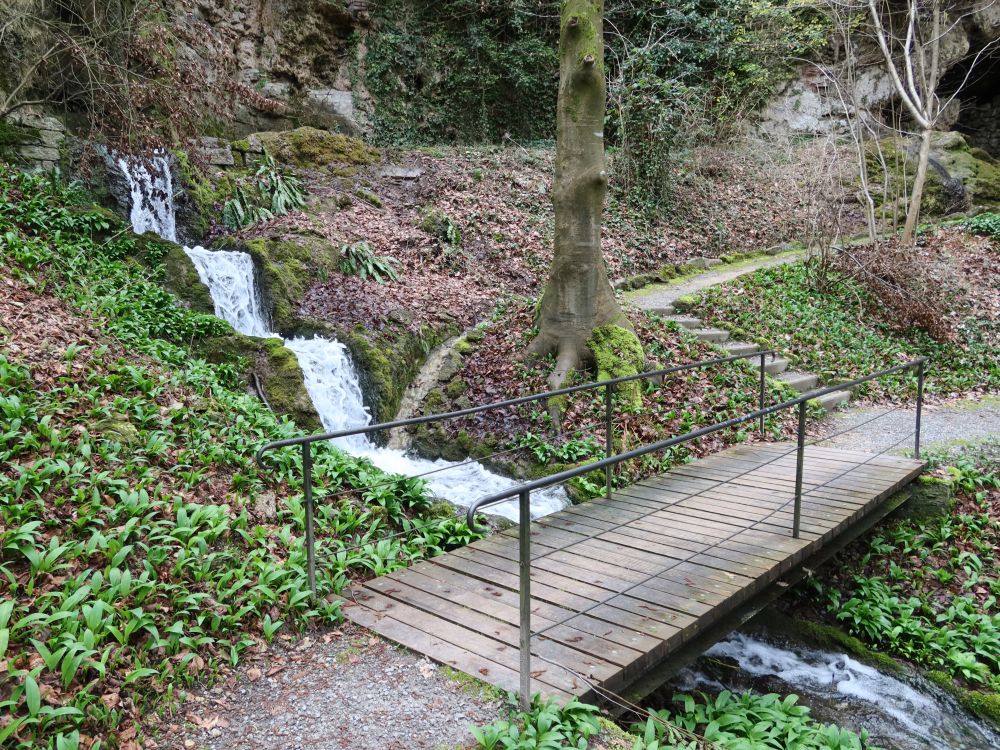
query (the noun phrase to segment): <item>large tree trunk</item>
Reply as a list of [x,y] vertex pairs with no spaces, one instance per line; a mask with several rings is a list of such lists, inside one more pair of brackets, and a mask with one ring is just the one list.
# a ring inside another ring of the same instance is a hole
[[931,141],[931,129],[923,129],[919,153],[917,170],[912,187],[907,214],[901,242],[905,245],[912,245],[919,216],[929,162],[929,156]]
[[555,218],[554,256],[539,312],[539,334],[529,347],[529,355],[557,354],[556,368],[549,382],[558,388],[569,372],[592,359],[586,343],[595,327],[613,324],[631,329],[614,295],[601,251],[601,220],[607,185],[603,132],[606,104],[606,88],[603,50],[603,0],[563,0],[561,13],[560,58],[560,80],[557,108],[557,141],[553,199]]

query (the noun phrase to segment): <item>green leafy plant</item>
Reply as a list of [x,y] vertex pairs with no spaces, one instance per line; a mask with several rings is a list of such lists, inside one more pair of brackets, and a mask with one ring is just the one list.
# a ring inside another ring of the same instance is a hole
[[685,741],[673,727],[679,727],[689,733],[695,733],[722,749],[745,750],[783,750],[794,747],[803,750],[861,750],[871,748],[863,731],[860,735],[832,724],[823,724],[812,719],[808,708],[799,704],[796,695],[758,694],[748,692],[738,695],[723,690],[718,696],[678,694],[672,697],[677,710],[650,711],[651,716],[645,723],[633,725],[632,732],[643,738],[644,745],[636,745],[641,750],[647,750],[654,740],[661,741],[660,748],[696,748],[698,743]]
[[[573,748],[586,749],[589,739],[600,731],[598,708],[573,699],[561,707],[554,698],[544,702],[536,693],[529,711],[514,711],[509,719],[499,721],[483,727],[472,727],[471,731],[477,742],[477,747],[489,750],[500,748],[507,750],[554,750],[558,748]],[[509,694],[508,699],[512,708],[518,706],[517,695]]]
[[229,229],[240,229],[290,212],[305,205],[305,199],[301,184],[297,178],[284,172],[271,155],[265,152],[256,163],[256,170],[252,179],[239,181],[234,188],[234,195],[223,206],[223,222]]
[[900,522],[872,538],[860,554],[854,569],[847,569],[830,583],[815,582],[816,589],[825,597],[827,610],[854,635],[898,655],[946,673],[963,682],[996,690],[1000,685],[1000,608],[997,603],[1000,587],[997,563],[1000,546],[1000,522],[996,519],[991,501],[1000,484],[1000,477],[994,469],[995,456],[988,448],[981,455],[971,449],[968,456],[944,468],[960,494],[956,513],[917,522]]
[[343,273],[357,276],[364,280],[370,278],[381,284],[387,280],[394,281],[398,280],[399,275],[396,267],[399,261],[390,256],[377,256],[367,242],[360,242],[342,246],[340,268]]
[[528,449],[539,463],[547,464],[555,460],[565,463],[573,463],[591,458],[603,458],[604,450],[593,437],[575,437],[556,445],[551,444],[539,435],[528,432],[518,442],[519,447]]
[[962,225],[973,233],[989,237],[996,242],[1000,242],[1000,213],[983,212],[965,221]]

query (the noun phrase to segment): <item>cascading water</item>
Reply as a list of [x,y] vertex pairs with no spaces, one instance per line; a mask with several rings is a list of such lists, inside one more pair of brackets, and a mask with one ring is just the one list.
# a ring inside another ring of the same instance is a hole
[[[285,344],[296,356],[304,375],[305,386],[326,430],[336,431],[370,425],[371,416],[364,404],[358,376],[346,347],[339,341],[318,337],[285,339]],[[185,251],[197,270],[200,279],[209,288],[215,307],[215,314],[229,323],[239,332],[251,336],[280,338],[279,334],[270,331],[256,283],[252,258],[247,253],[184,247]],[[337,440],[339,447],[354,455],[366,458],[384,471],[411,476],[435,472],[426,478],[431,492],[460,506],[467,506],[478,498],[515,486],[515,480],[489,472],[477,463],[461,463],[425,460],[408,456],[402,451],[374,446],[363,434]],[[132,225],[136,232],[153,231],[172,241],[175,236],[170,173],[165,161],[155,176],[143,165],[120,158],[119,165],[132,187]],[[538,518],[568,506],[569,499],[561,488],[551,488],[532,495],[532,516]],[[488,512],[517,521],[518,516],[517,502],[509,501],[492,507]],[[166,190],[161,175],[166,175]]]
[[215,315],[230,323],[235,330],[246,335],[267,338],[279,336],[269,330],[262,307],[260,295],[256,291],[254,267],[251,256],[245,252],[227,251],[211,251],[201,247],[184,247],[185,251],[195,267],[203,284],[209,288],[215,308]]
[[151,231],[165,239],[177,242],[171,173],[167,159],[161,155],[153,155],[146,162],[117,157],[117,164],[129,184],[132,202],[130,216],[132,226],[137,235]]
[[[735,661],[742,674],[753,678],[752,688],[800,696],[816,717],[857,730],[868,730],[873,745],[901,750],[984,750],[1000,747],[1000,736],[972,719],[959,708],[951,697],[921,678],[910,676],[889,676],[846,655],[798,646],[784,646],[738,631],[705,652],[705,665],[719,659]],[[671,683],[672,688],[685,692],[697,689],[716,691],[744,689],[748,685],[731,685],[727,677],[713,677],[706,674],[708,670],[689,669],[681,672]]]

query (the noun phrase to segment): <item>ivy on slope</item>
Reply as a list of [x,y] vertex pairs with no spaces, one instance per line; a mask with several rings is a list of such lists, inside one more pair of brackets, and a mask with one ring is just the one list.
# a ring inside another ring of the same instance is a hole
[[111,222],[76,189],[0,166],[0,259],[8,272],[0,279],[0,624],[0,748],[136,747],[142,736],[141,715],[149,727],[177,696],[177,688],[216,675],[256,644],[274,637],[280,629],[339,620],[339,602],[329,599],[353,578],[386,571],[468,540],[468,529],[451,519],[433,518],[422,482],[383,474],[367,463],[320,444],[314,451],[319,498],[317,525],[319,601],[313,604],[306,578],[299,453],[278,452],[266,477],[251,458],[262,441],[302,434],[291,422],[276,417],[242,389],[236,369],[193,359],[186,346],[194,338],[229,331],[225,322],[181,308],[132,257],[144,250],[143,241],[127,233],[108,235]]
[[[764,268],[727,284],[701,292],[695,304],[698,315],[710,323],[722,325],[732,331],[734,338],[754,341],[766,347],[789,353],[796,366],[820,376],[821,382],[834,383],[864,376],[923,355],[930,358],[926,388],[929,394],[948,396],[1000,389],[1000,360],[986,330],[990,322],[967,319],[958,342],[937,342],[924,331],[915,327],[901,333],[867,312],[870,306],[866,290],[833,272],[827,292],[816,291],[806,264],[798,263]],[[876,398],[912,398],[915,391],[912,373],[904,373],[861,385],[855,394]]]

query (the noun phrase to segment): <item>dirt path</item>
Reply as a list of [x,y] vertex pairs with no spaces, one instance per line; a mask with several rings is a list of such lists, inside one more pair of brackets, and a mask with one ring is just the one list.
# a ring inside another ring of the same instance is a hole
[[472,743],[468,727],[496,721],[502,706],[491,694],[481,694],[477,687],[451,680],[429,661],[394,647],[360,628],[346,624],[339,629],[273,648],[257,664],[248,664],[221,685],[191,693],[184,705],[185,717],[156,742],[159,748],[184,748],[188,750],[339,750],[386,750],[455,748]]
[[708,270],[693,276],[684,277],[668,283],[651,285],[625,294],[625,298],[632,304],[644,309],[662,309],[671,305],[676,299],[729,281],[762,268],[777,266],[796,261],[805,256],[802,252],[789,252],[778,255],[761,257]]
[[[818,426],[815,437],[831,436],[821,444],[830,447],[850,449],[876,453],[885,451],[898,454],[912,452],[915,421],[915,408],[911,407],[897,410],[891,407],[857,407],[833,413]],[[929,449],[950,447],[967,441],[973,442],[992,437],[1000,438],[1000,399],[993,397],[983,397],[973,400],[966,400],[925,407],[922,414],[921,435],[922,447]]]

